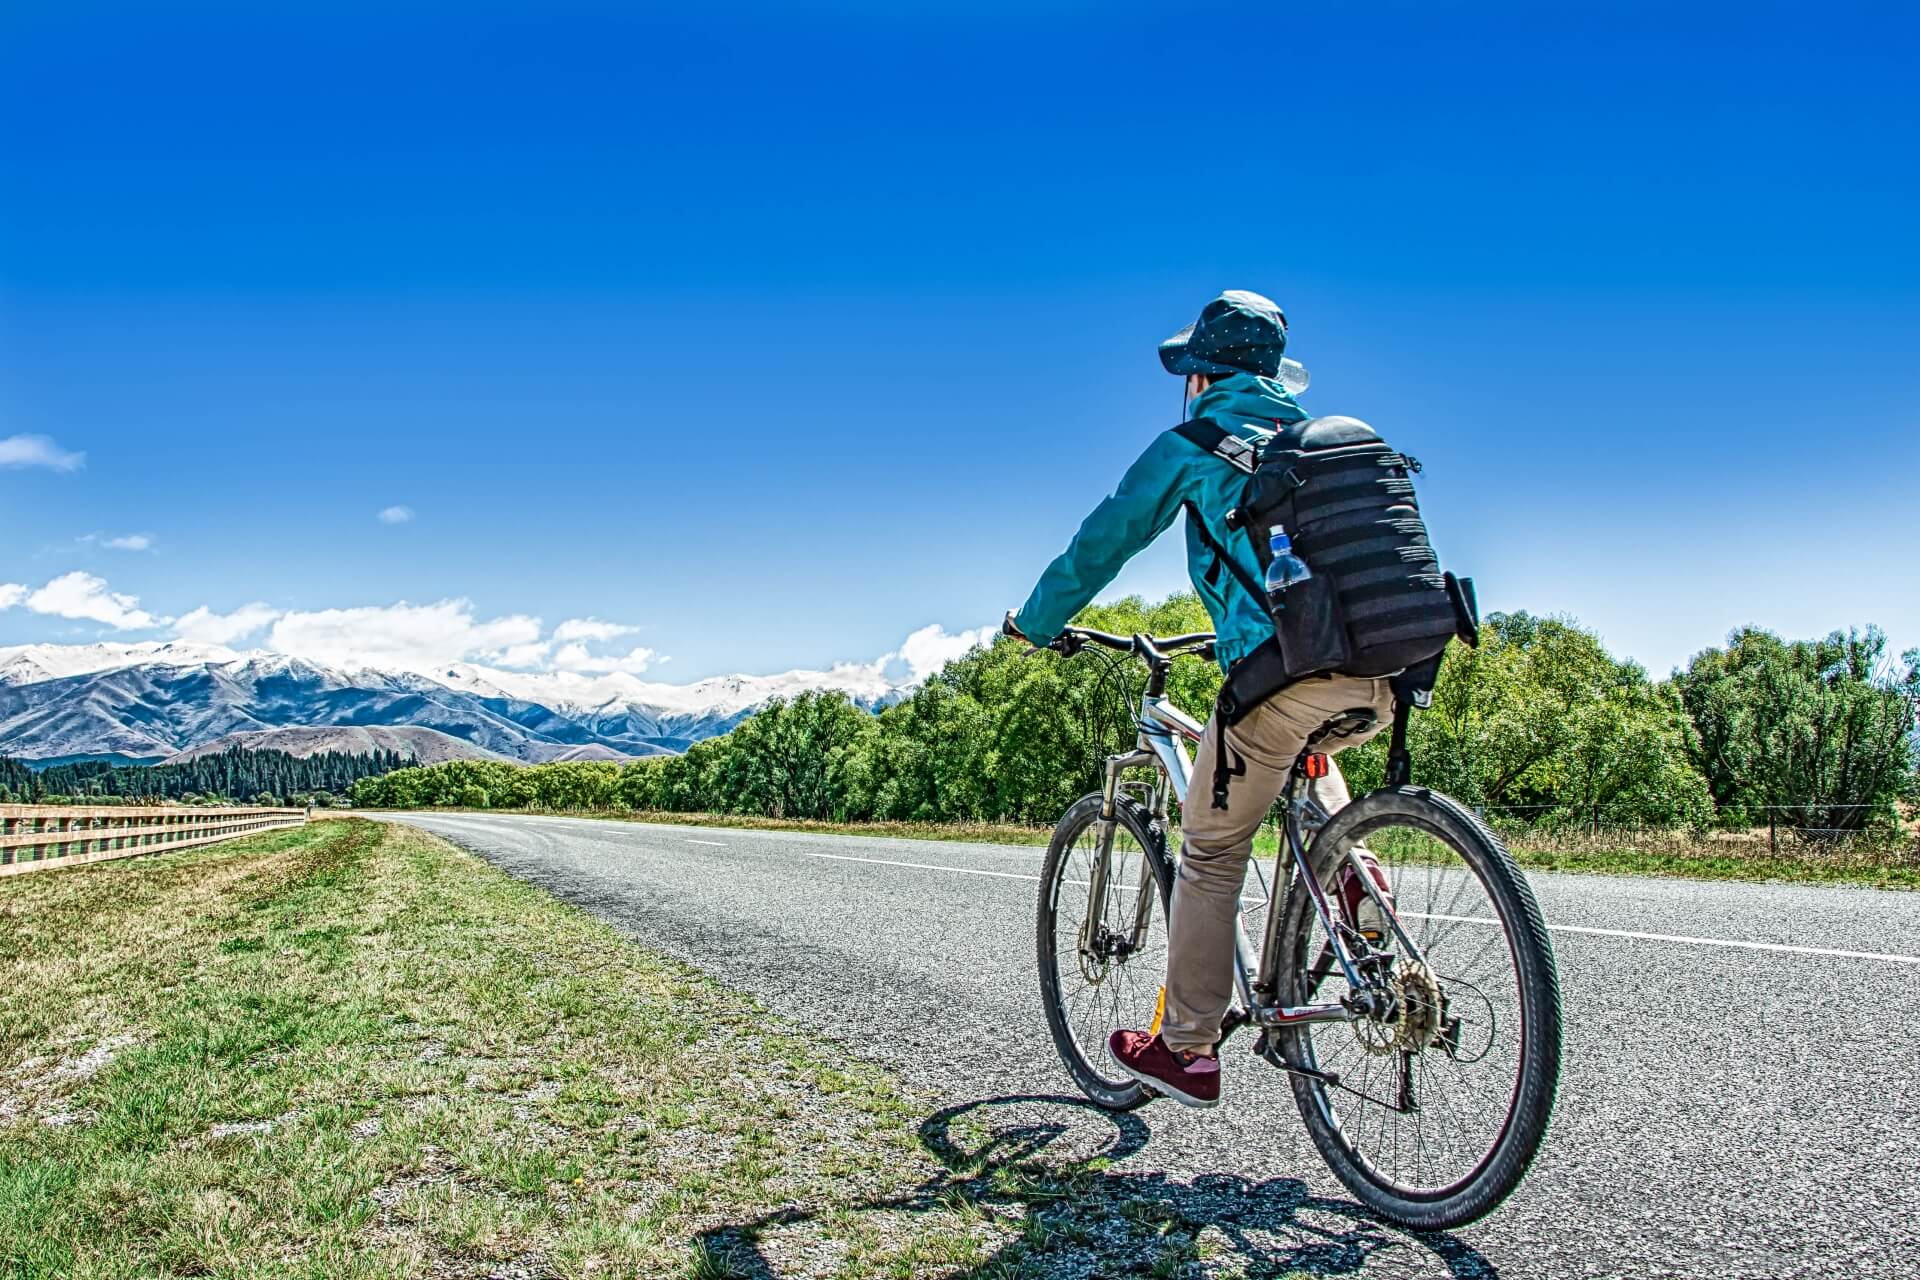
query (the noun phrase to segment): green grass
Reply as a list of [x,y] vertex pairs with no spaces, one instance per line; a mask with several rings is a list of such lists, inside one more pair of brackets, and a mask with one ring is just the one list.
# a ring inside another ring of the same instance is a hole
[[[1892,889],[1920,889],[1920,844],[1859,844],[1835,846],[1786,838],[1775,852],[1762,833],[1623,832],[1603,831],[1597,834],[1509,832],[1505,838],[1514,857],[1525,868],[1560,872],[1685,879],[1849,884]],[[592,811],[566,815],[634,823],[805,832],[837,835],[1043,846],[1051,839],[1051,828],[995,823],[842,823],[703,813]],[[1269,823],[1255,835],[1255,857],[1274,858],[1279,848],[1278,831]]]

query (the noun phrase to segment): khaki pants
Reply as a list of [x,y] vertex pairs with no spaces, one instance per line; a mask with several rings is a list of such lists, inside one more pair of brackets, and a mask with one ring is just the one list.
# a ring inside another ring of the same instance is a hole
[[[1285,785],[1294,762],[1309,736],[1330,718],[1353,708],[1373,710],[1379,730],[1391,722],[1393,703],[1388,679],[1335,678],[1303,680],[1268,699],[1230,729],[1214,717],[1207,725],[1198,750],[1188,799],[1183,808],[1183,848],[1170,911],[1166,1002],[1161,1034],[1174,1050],[1212,1052],[1234,989],[1232,970],[1235,921],[1254,835]],[[1212,777],[1223,739],[1233,766],[1244,760],[1245,774],[1231,778],[1227,809],[1212,808]],[[1331,813],[1345,806],[1351,797],[1337,767],[1315,783],[1315,798]],[[1369,733],[1323,743],[1330,752],[1365,740]]]

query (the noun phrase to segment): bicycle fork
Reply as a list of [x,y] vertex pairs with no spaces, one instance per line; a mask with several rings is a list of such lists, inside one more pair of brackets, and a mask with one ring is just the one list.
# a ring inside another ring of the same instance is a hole
[[1113,839],[1118,823],[1116,809],[1120,779],[1125,768],[1155,763],[1152,753],[1141,752],[1110,758],[1103,784],[1101,814],[1096,826],[1096,849],[1090,876],[1088,910],[1080,930],[1079,947],[1084,957],[1102,961],[1109,958],[1108,949],[1117,946],[1129,954],[1142,946],[1150,923],[1153,900],[1158,891],[1150,861],[1142,857],[1132,925],[1123,943],[1110,937],[1102,939],[1107,913]]

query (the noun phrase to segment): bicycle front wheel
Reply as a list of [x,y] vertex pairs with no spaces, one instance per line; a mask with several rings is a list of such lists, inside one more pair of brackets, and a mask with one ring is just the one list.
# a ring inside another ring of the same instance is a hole
[[[1453,1229],[1486,1215],[1518,1185],[1543,1140],[1557,1087],[1561,1048],[1561,1005],[1555,962],[1542,915],[1527,883],[1496,835],[1466,808],[1439,793],[1408,787],[1369,793],[1335,815],[1310,845],[1309,860],[1322,884],[1334,888],[1353,849],[1367,849],[1387,875],[1398,924],[1421,954],[1419,964],[1390,936],[1392,1013],[1348,1023],[1318,1023],[1286,1029],[1278,1038],[1286,1062],[1320,1075],[1295,1074],[1291,1086],[1312,1138],[1336,1176],[1369,1207],[1389,1220],[1419,1230]],[[1309,895],[1297,877],[1286,901],[1280,953],[1283,1004],[1327,1002],[1344,983]]]
[[1161,828],[1143,808],[1125,799],[1118,801],[1106,867],[1104,901],[1093,900],[1103,823],[1099,819],[1102,797],[1096,794],[1077,801],[1058,824],[1043,866],[1037,925],[1038,968],[1043,1005],[1057,1049],[1079,1088],[1093,1102],[1110,1110],[1132,1110],[1154,1095],[1122,1071],[1109,1055],[1108,1038],[1114,1030],[1147,1028],[1156,1018],[1166,967],[1166,921],[1173,877]]

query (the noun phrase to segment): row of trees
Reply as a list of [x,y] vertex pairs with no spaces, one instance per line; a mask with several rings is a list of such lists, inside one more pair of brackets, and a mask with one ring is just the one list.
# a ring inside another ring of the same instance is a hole
[[328,803],[332,798],[346,796],[356,783],[400,769],[410,758],[393,751],[352,754],[330,751],[302,757],[275,750],[251,750],[235,747],[182,763],[151,766],[122,766],[103,761],[65,763],[36,771],[19,762],[0,757],[0,802],[39,803],[64,799],[93,801],[123,799],[135,802],[166,800],[261,803]]
[[[1488,618],[1480,648],[1450,650],[1429,711],[1415,717],[1412,733],[1416,777],[1486,809],[1526,821],[1666,825],[1748,825],[1790,805],[1795,825],[1850,829],[1896,823],[1898,803],[1915,797],[1915,722],[1920,693],[1915,653],[1892,665],[1877,630],[1793,643],[1754,629],[1735,633],[1726,649],[1708,649],[1671,680],[1653,681],[1639,665],[1613,658],[1595,635],[1570,621],[1516,613]],[[684,754],[626,764],[578,763],[533,766],[467,762],[401,769],[354,785],[355,803],[385,807],[608,808],[730,813],[805,819],[1050,822],[1075,798],[1097,787],[1101,760],[1129,743],[1142,670],[1094,651],[1069,660],[1004,641],[957,659],[905,700],[874,717],[828,692],[773,703],[725,736],[698,743]],[[1080,621],[1110,632],[1187,633],[1210,625],[1196,596],[1186,592],[1154,605],[1134,598],[1090,609]],[[1186,710],[1204,719],[1218,689],[1221,673],[1207,663],[1178,663],[1168,691]],[[1378,782],[1385,746],[1378,740],[1344,754],[1341,764],[1358,791]]]

